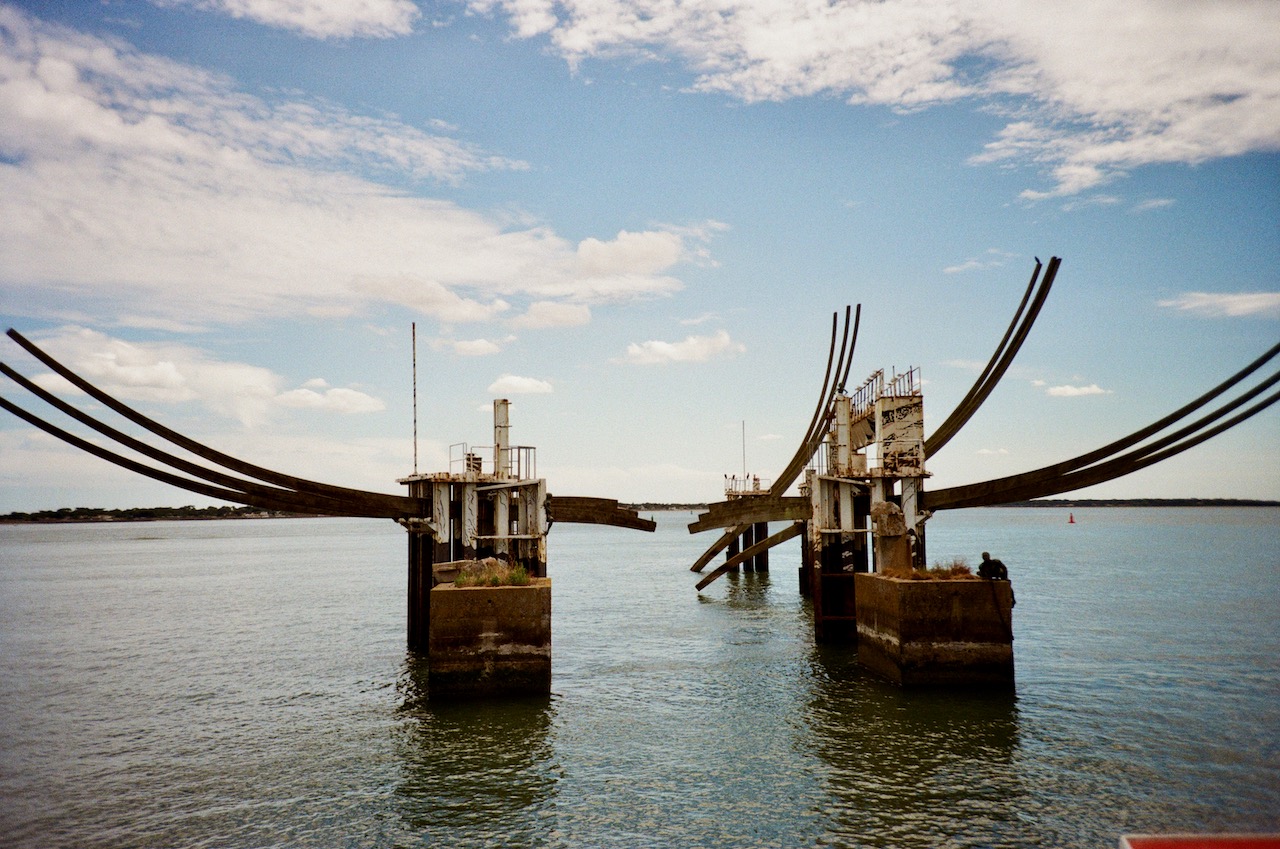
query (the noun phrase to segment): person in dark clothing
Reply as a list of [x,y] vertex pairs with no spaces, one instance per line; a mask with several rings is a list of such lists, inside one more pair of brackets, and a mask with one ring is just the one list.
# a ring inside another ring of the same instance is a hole
[[982,552],[982,562],[978,570],[978,575],[983,578],[995,580],[1008,580],[1008,573],[1005,564],[1001,561],[997,559],[991,559],[989,552]]

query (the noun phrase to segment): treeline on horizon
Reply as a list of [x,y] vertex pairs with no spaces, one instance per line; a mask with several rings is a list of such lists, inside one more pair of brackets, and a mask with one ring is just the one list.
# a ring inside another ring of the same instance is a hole
[[[110,509],[93,507],[64,508],[29,512],[13,512],[0,516],[0,522],[82,522],[105,521],[146,521],[166,519],[235,519],[300,517],[308,514],[272,511],[246,506],[213,506],[200,508],[189,505],[180,507],[162,507]],[[1043,499],[990,506],[997,508],[1020,507],[1043,508],[1146,507],[1280,507],[1280,501],[1243,499],[1180,498],[1135,498],[1131,499]],[[708,509],[708,503],[639,502],[620,505],[640,512],[673,511],[702,511]]]
[[0,516],[0,522],[81,522],[104,521],[145,521],[165,519],[233,519],[294,516],[299,514],[270,511],[255,507],[226,505],[200,508],[190,505],[179,507],[160,507],[111,509],[91,507],[64,508],[29,512],[13,512]]

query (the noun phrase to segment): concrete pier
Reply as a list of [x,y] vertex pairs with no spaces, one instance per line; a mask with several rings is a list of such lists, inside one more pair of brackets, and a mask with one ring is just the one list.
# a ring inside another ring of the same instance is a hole
[[551,682],[551,579],[534,577],[529,586],[479,587],[460,588],[443,583],[430,590],[429,654],[428,691],[431,698],[469,698],[503,695],[549,695]]
[[866,573],[855,575],[858,663],[900,685],[968,684],[1011,685],[1014,680],[1012,620],[1013,594],[1010,582],[981,579],[969,580],[914,580]]

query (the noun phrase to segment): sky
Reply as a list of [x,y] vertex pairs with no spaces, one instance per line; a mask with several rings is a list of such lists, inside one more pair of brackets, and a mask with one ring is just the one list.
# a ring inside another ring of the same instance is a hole
[[[238,457],[303,478],[393,493],[415,466],[413,351],[417,348],[417,471],[445,471],[461,445],[492,445],[492,398],[511,399],[512,443],[537,447],[537,472],[552,493],[674,503],[721,499],[725,474],[776,475],[800,444],[822,386],[833,312],[861,303],[862,329],[850,379],[920,368],[927,431],[955,408],[1001,340],[1038,258],[1064,258],[1052,294],[1009,373],[972,421],[927,464],[934,489],[1030,470],[1089,451],[1158,419],[1230,376],[1280,339],[1280,3],[1125,0],[1118,2],[621,0],[48,0],[0,7],[0,318],[96,384],[176,430]],[[217,503],[111,467],[7,415],[0,419],[0,511]],[[1082,497],[1280,498],[1280,411],[1275,408],[1159,466],[1075,493]],[[92,413],[104,412],[5,337],[0,359]],[[48,408],[6,380],[2,396],[43,415]]]

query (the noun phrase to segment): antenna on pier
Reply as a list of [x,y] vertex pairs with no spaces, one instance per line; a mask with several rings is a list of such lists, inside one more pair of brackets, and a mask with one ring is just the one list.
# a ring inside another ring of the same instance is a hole
[[418,445],[417,422],[417,392],[416,369],[416,322],[411,322],[411,346],[412,368],[412,398],[413,420],[413,474],[418,475]]

